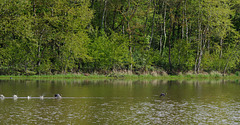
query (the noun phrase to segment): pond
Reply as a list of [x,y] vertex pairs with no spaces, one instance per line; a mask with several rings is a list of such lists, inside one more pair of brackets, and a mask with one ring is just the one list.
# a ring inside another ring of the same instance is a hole
[[[7,98],[3,99],[0,99],[0,124],[240,124],[240,81],[216,80],[192,81],[167,81],[159,80],[145,81],[141,80],[137,81],[123,80],[102,80],[100,81],[94,80],[18,80],[10,79],[12,80],[0,80],[0,94],[3,94]],[[57,93],[61,93],[63,98],[57,100],[53,96]],[[19,98],[17,99],[11,98],[16,94]],[[162,93],[166,93],[166,96],[158,96]],[[38,98],[43,95],[44,99]],[[33,97],[28,100],[27,96]]]

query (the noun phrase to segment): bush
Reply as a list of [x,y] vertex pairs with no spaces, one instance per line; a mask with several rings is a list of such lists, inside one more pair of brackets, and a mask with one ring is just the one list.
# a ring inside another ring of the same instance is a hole
[[236,76],[240,76],[240,71],[236,71],[235,74]]
[[166,71],[162,71],[159,73],[163,76],[168,76],[168,73]]
[[151,75],[155,77],[159,75],[158,74],[156,71],[153,71],[152,70]]
[[191,70],[185,73],[186,76],[191,76],[195,74],[194,71]]
[[211,76],[218,77],[222,76],[222,73],[221,73],[217,71],[211,71],[210,74]]

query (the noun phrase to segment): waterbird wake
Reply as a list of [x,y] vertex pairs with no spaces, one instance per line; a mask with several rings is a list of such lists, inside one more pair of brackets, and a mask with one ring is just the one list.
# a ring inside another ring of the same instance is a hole
[[36,98],[37,100],[37,98],[41,99],[45,99],[43,98],[48,99],[54,99],[52,98],[57,99],[61,99],[62,98],[60,94],[55,94],[55,96],[53,97],[46,97],[42,96],[38,97],[33,97],[29,96],[25,97],[18,97],[17,95],[13,95],[13,97],[5,97],[5,96],[1,94],[0,97],[0,99],[13,99],[11,98],[16,99],[26,99],[24,98],[28,99],[32,99]]
[[45,96],[33,97],[29,96],[25,97],[18,97],[17,95],[13,95],[13,97],[5,97],[5,96],[1,94],[0,97],[1,100],[6,99],[15,99],[13,100],[20,99],[42,99],[40,100],[47,99],[78,99],[82,98],[80,99],[93,98],[98,99],[102,99],[105,97],[63,97],[59,94],[55,94],[54,97],[43,97]]
[[[0,98],[1,99],[58,99],[60,98],[52,97],[20,97],[16,98],[12,97],[3,97],[5,98]],[[69,99],[80,98],[82,97],[62,97],[62,99]]]

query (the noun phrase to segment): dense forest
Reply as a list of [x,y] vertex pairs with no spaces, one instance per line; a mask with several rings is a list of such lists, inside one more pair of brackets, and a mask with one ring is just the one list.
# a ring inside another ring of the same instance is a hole
[[127,71],[135,73],[150,71],[165,71],[170,74],[190,71],[197,73],[215,71],[223,73],[234,73],[240,69],[240,0],[0,0],[0,74],[9,74],[13,75],[30,74],[51,74],[89,72],[108,73],[112,71]]

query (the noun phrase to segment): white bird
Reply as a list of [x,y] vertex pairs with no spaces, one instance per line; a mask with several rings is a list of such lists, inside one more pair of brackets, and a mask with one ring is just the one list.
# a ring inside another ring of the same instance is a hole
[[45,96],[40,96],[40,99],[43,99],[44,97]]
[[32,97],[29,96],[26,98],[30,99]]
[[17,95],[13,95],[13,98],[16,99],[18,98]]
[[1,94],[0,96],[2,100],[3,98],[4,100],[5,96]]

